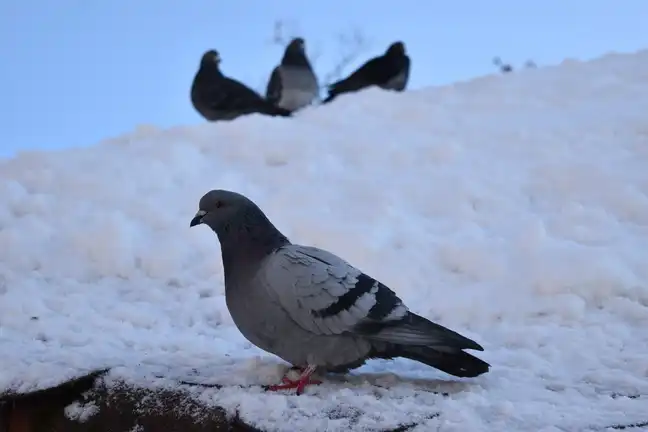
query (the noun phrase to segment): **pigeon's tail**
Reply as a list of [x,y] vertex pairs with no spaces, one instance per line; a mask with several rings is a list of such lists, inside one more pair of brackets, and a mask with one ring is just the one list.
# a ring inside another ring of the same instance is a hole
[[403,319],[392,323],[379,325],[368,323],[357,327],[358,331],[369,339],[386,343],[389,348],[381,354],[386,357],[403,357],[418,361],[441,370],[452,375],[463,377],[474,377],[489,371],[489,364],[470,354],[463,351],[465,349],[483,351],[483,347],[474,341],[438,324],[432,322],[416,314],[409,312]]
[[371,86],[374,80],[367,81],[365,77],[366,73],[362,70],[358,70],[348,77],[339,81],[333,83],[328,86],[328,97],[322,103],[327,103],[331,101],[341,94],[357,92]]
[[323,105],[332,101],[341,94],[346,93],[352,92],[358,90],[357,86],[350,85],[349,83],[354,84],[348,78],[335,82],[327,86],[328,90],[328,96],[322,101]]
[[459,377],[475,377],[480,375],[489,371],[490,365],[484,361],[468,353],[461,350],[443,352],[430,347],[412,346],[397,346],[392,354],[393,357],[402,357],[417,361],[438,369],[451,375]]
[[326,104],[332,101],[337,95],[337,94],[330,91],[329,92],[328,96],[324,99],[323,98],[322,104]]

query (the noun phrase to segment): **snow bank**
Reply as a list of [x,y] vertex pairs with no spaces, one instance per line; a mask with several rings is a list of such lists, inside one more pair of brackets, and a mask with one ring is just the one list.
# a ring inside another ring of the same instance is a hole
[[[230,384],[222,390],[193,390],[203,402],[240,410],[243,418],[271,431],[360,430],[420,421],[420,431],[587,430],[590,426],[645,420],[646,400],[627,396],[648,395],[648,122],[648,50],[630,55],[610,55],[594,61],[484,78],[451,86],[398,94],[370,90],[304,112],[292,120],[252,116],[228,123],[162,130],[150,126],[92,147],[53,152],[26,152],[0,165],[0,391],[48,387],[92,368],[113,367],[112,377],[145,386],[176,386],[177,380]],[[258,385],[277,382],[285,364],[247,344],[233,325],[224,303],[219,244],[208,228],[188,229],[200,196],[211,188],[230,188],[251,196],[293,241],[329,248],[393,287],[413,310],[461,332],[485,345],[482,357],[493,365],[492,372],[473,380],[458,380],[411,361],[375,361],[345,377],[331,377],[302,397],[263,393]]]

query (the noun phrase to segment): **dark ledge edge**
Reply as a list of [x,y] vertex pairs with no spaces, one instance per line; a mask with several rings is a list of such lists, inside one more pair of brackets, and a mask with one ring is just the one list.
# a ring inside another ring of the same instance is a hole
[[[266,432],[247,423],[237,416],[233,418],[228,417],[224,409],[202,405],[181,390],[154,390],[138,388],[122,382],[107,387],[101,378],[109,370],[103,369],[72,379],[57,386],[27,393],[6,393],[0,395],[0,432],[129,432],[138,426],[141,431],[181,432]],[[92,403],[98,407],[97,411],[82,422],[68,418],[65,413],[65,408],[76,401],[81,404]],[[405,432],[414,428],[416,424],[412,423],[379,432]],[[178,383],[185,386],[189,383]]]

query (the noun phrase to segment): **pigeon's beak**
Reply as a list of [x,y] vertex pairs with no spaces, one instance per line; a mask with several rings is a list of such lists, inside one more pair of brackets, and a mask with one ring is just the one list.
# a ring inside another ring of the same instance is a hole
[[190,227],[195,227],[193,226],[199,225],[203,223],[203,217],[204,217],[206,213],[207,212],[203,210],[199,210],[191,221],[190,223]]

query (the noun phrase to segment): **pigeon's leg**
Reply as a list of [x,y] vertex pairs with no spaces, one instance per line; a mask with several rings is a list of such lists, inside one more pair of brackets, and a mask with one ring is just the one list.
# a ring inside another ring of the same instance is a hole
[[[298,366],[293,366],[291,367],[290,367],[289,371],[295,371],[299,373],[300,375],[304,372],[306,368]],[[291,380],[288,376],[284,376],[281,381],[285,384],[290,384],[294,382],[295,382],[295,380]],[[310,385],[311,384],[321,384],[322,382],[318,380],[312,380],[313,379],[309,380]]]
[[296,389],[296,394],[299,395],[303,393],[303,391],[307,385],[314,385],[321,384],[321,381],[315,380],[310,379],[311,375],[315,372],[316,366],[310,365],[303,369],[298,379],[294,380],[284,377],[282,380],[284,384],[280,385],[273,385],[268,388],[269,391],[274,391],[286,389]]

